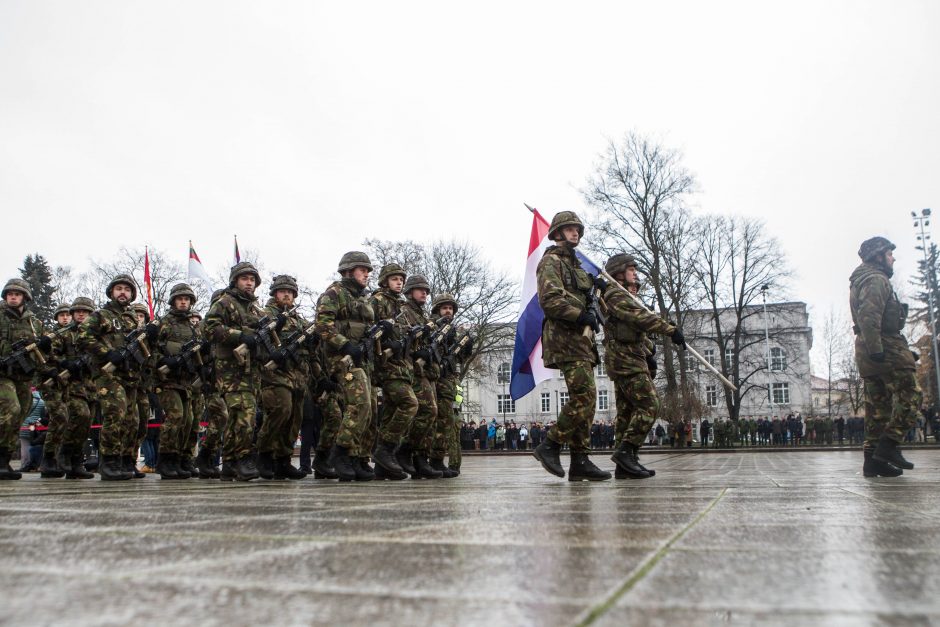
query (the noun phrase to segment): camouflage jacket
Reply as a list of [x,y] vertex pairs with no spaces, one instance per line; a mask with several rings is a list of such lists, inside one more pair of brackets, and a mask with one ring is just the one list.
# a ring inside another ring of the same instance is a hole
[[[265,367],[262,371],[262,386],[282,386],[297,390],[304,389],[308,384],[311,369],[310,363],[313,358],[305,343],[300,343],[295,354],[296,358],[281,366],[271,369]],[[278,333],[278,337],[283,347],[287,345],[290,337],[296,333],[301,333],[310,326],[308,321],[302,318],[296,309],[287,314],[287,320]],[[284,312],[284,308],[278,305],[272,297],[265,305],[264,314],[274,317]]]
[[57,356],[59,361],[84,359],[86,365],[82,369],[78,377],[70,375],[68,382],[68,392],[71,397],[76,397],[91,401],[95,400],[97,389],[93,381],[94,369],[92,362],[85,352],[79,349],[78,343],[79,331],[79,325],[75,325],[70,330],[59,336],[61,341]]
[[[55,392],[67,392],[69,385],[68,379],[63,380],[57,376],[63,370],[62,363],[66,358],[64,352],[67,335],[77,326],[71,322],[64,326],[55,323],[55,328],[46,331],[45,335],[50,338],[51,345],[47,358],[47,366],[45,374],[41,374],[37,386],[45,396]],[[45,381],[50,381],[50,385],[44,385]]]
[[[386,287],[382,287],[371,295],[370,300],[376,319],[381,320],[394,320],[394,327],[390,339],[400,341],[407,337],[409,328],[404,318],[401,314],[406,301],[401,294],[392,291]],[[405,354],[400,357],[391,356],[391,357],[378,356],[375,365],[377,380],[384,381],[400,379],[411,383],[413,378],[413,364],[409,355]]]
[[[43,323],[33,315],[25,306],[21,312],[7,306],[5,302],[0,301],[0,358],[6,357],[14,352],[12,346],[23,339],[34,340],[43,333]],[[32,374],[26,375],[13,366],[9,378],[19,381],[26,381],[33,378]],[[41,370],[43,366],[31,355],[27,357],[34,360],[35,366]],[[8,377],[6,370],[0,371],[0,377]]]
[[168,357],[175,357],[179,355],[186,344],[194,340],[200,340],[202,336],[199,328],[192,325],[189,319],[190,312],[184,311],[171,310],[159,320],[160,329],[156,340],[155,355],[156,361],[155,378],[158,387],[176,389],[189,390],[197,379],[201,378],[197,357],[192,357],[189,364],[180,364],[170,369],[164,374],[160,372],[163,360]]
[[542,329],[543,364],[549,368],[557,368],[560,363],[575,361],[586,361],[596,365],[598,357],[594,334],[585,337],[583,327],[576,322],[581,313],[585,311],[588,294],[593,287],[592,278],[582,269],[572,247],[554,245],[547,248],[537,267],[537,287],[539,303],[545,314]]
[[[463,349],[457,349],[456,345],[464,334],[453,329],[441,340],[439,348],[441,357],[440,376],[436,384],[438,398],[445,398],[453,401],[456,397],[457,387],[471,353]],[[442,316],[435,319],[439,326],[444,324]]]
[[321,346],[328,371],[331,374],[343,371],[347,368],[342,361],[343,356],[342,349],[346,342],[360,343],[375,321],[375,315],[363,289],[352,279],[344,279],[333,283],[320,295],[317,305],[315,328],[321,339]]
[[210,308],[204,319],[206,338],[212,343],[215,354],[215,372],[218,386],[223,393],[229,392],[255,390],[260,384],[260,346],[253,353],[249,353],[244,363],[240,362],[234,351],[241,345],[241,332],[256,332],[259,320],[264,316],[255,296],[247,296],[239,290],[229,287]]
[[[409,328],[426,325],[430,320],[423,305],[419,305],[415,300],[409,297],[403,305],[401,317]],[[413,361],[415,379],[425,377],[430,380],[437,380],[440,375],[440,366],[433,361],[421,365]],[[410,348],[411,352],[431,347],[431,338],[427,333],[415,341]]]
[[668,336],[675,331],[675,327],[655,314],[648,311],[616,285],[610,285],[605,292],[604,299],[608,309],[608,318],[604,333],[605,363],[608,374],[612,376],[625,376],[637,374],[649,374],[646,357],[652,354],[652,345],[646,333],[656,333]]
[[[79,349],[90,354],[92,359],[93,376],[98,377],[101,369],[107,362],[108,351],[123,349],[126,345],[126,335],[139,327],[139,323],[135,314],[129,306],[123,306],[112,300],[102,308],[90,314],[79,327],[77,341]],[[133,359],[128,359],[113,374],[126,384],[136,386],[140,377],[140,368]]]
[[[906,322],[908,307],[900,302],[891,285],[886,271],[877,265],[863,263],[853,271],[850,280],[850,309],[856,335],[855,346],[856,361],[861,377],[885,375],[896,369],[914,370],[916,366],[907,342],[901,332]],[[879,363],[872,360],[870,354],[885,353],[885,363]]]

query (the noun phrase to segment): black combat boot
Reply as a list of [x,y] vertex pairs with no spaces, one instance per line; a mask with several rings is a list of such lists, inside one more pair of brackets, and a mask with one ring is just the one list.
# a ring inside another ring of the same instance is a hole
[[873,457],[874,449],[863,449],[864,456],[863,473],[863,477],[895,477],[903,474],[903,470],[890,463],[874,459]]
[[375,475],[373,470],[367,463],[368,458],[352,458],[352,464],[355,474],[355,481],[371,481],[375,479]]
[[223,460],[222,466],[219,477],[221,481],[232,481],[236,479],[237,475],[236,467],[237,463],[236,461],[231,461]]
[[124,471],[122,467],[121,457],[116,455],[103,455],[99,467],[100,479],[106,481],[129,480],[133,477],[132,473]]
[[191,454],[187,452],[178,456],[178,460],[179,472],[181,479],[188,479],[197,475],[198,472],[192,462]]
[[444,476],[442,472],[431,467],[426,457],[420,453],[415,453],[413,456],[413,462],[416,472],[412,475],[412,479],[440,479]]
[[85,467],[83,457],[85,456],[80,452],[70,452],[70,469],[66,474],[66,479],[94,479],[94,473],[87,471]]
[[218,466],[216,466],[216,462],[217,456],[216,452],[212,450],[207,450],[206,457],[208,461],[208,470],[209,478],[214,479],[219,479],[221,475]]
[[454,477],[456,477],[460,475],[460,471],[459,467],[452,466],[448,466],[449,470],[452,472]]
[[389,480],[394,481],[403,480],[409,476],[403,472],[399,475],[391,475],[384,469],[380,465],[376,464],[374,468],[374,472],[376,480]]
[[58,465],[54,452],[50,451],[46,452],[44,448],[44,450],[40,467],[40,476],[43,478],[60,478],[64,477],[65,473]]
[[914,465],[905,459],[902,455],[899,447],[899,443],[887,436],[883,435],[879,439],[877,446],[874,450],[872,459],[879,462],[888,463],[898,468],[909,470],[914,468]]
[[274,461],[272,452],[259,452],[258,457],[258,471],[261,477],[262,478],[270,480],[275,478]]
[[341,482],[346,482],[356,480],[356,472],[348,453],[348,449],[338,445],[334,445],[331,450],[330,454],[329,461],[338,477]]
[[161,452],[158,457],[158,461],[155,470],[160,476],[161,480],[178,480],[181,478],[179,474],[177,466],[175,462],[175,455],[170,453],[163,453]]
[[373,456],[375,463],[375,471],[377,478],[380,467],[389,478],[403,479],[407,476],[405,472],[396,460],[395,446],[392,442],[380,441],[375,450]]
[[572,452],[568,475],[569,481],[580,481],[584,480],[593,481],[602,481],[611,479],[611,473],[602,470],[590,461],[588,453],[583,452]]
[[611,459],[617,465],[617,469],[622,470],[626,478],[641,479],[649,478],[651,475],[638,463],[636,455],[636,448],[630,443],[624,440]]
[[443,459],[431,459],[430,464],[431,468],[442,473],[442,478],[447,479],[456,477],[456,475],[448,468],[444,465]]
[[329,461],[330,450],[326,449],[315,449],[312,467],[315,479],[337,479],[338,475]]
[[130,473],[133,479],[141,479],[146,477],[145,473],[140,472],[136,467],[135,458],[130,455],[125,455],[120,457],[121,467],[124,472]]
[[300,480],[306,478],[306,473],[292,465],[290,455],[275,458],[274,465],[274,479]]
[[565,472],[560,461],[560,457],[561,445],[547,437],[533,450],[533,455],[538,459],[545,470],[554,475],[560,477],[565,477]]
[[259,477],[259,471],[251,454],[248,454],[237,461],[235,470],[237,474],[236,479],[240,481],[249,481]]
[[71,451],[66,446],[60,446],[56,453],[56,461],[59,468],[67,475],[72,471]]
[[0,449],[0,480],[18,480],[22,478],[22,474],[20,472],[14,471],[10,465],[11,453],[5,449]]
[[408,443],[401,443],[397,449],[395,454],[396,460],[399,466],[404,472],[413,477],[416,473],[416,469],[413,463],[413,451],[411,447]]
[[209,479],[213,478],[212,473],[212,469],[208,450],[204,448],[201,448],[195,459],[195,468],[200,479]]

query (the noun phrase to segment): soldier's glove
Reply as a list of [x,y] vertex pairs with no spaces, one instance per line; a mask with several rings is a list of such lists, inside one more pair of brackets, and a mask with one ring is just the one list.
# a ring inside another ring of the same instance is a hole
[[172,371],[177,369],[181,365],[181,360],[179,356],[171,355],[163,358],[161,361],[160,366],[164,365]]
[[303,343],[308,349],[312,350],[316,349],[319,344],[320,340],[319,334],[311,333],[313,334],[307,335]]
[[392,351],[394,358],[402,358],[404,351],[404,342],[397,340],[389,340],[384,343],[385,348],[389,349]]
[[599,332],[600,328],[596,317],[593,312],[585,310],[578,317],[576,321],[578,325],[591,327],[595,332]]
[[653,355],[647,355],[645,359],[649,369],[652,377],[655,377],[658,369],[658,365],[656,360]]
[[150,342],[155,341],[159,335],[160,325],[154,322],[152,322],[147,324],[144,328],[146,339]]
[[920,354],[915,351],[911,350],[911,353],[915,362],[918,362],[920,358]]
[[463,350],[463,354],[467,356],[471,355],[473,350],[474,344],[474,339],[470,337],[464,345]]
[[324,377],[317,380],[315,384],[315,396],[318,397],[326,393],[333,393],[338,392],[342,389],[341,386],[329,378]]
[[412,353],[412,358],[415,360],[421,359],[425,364],[429,364],[433,361],[433,357],[431,352],[429,348],[423,348]]
[[288,355],[286,351],[282,348],[283,349],[278,349],[271,353],[271,358],[278,366],[282,367],[286,365],[288,361]]
[[381,331],[383,336],[386,337],[392,334],[393,328],[393,323],[389,320],[383,319],[376,323],[376,325]]
[[344,355],[350,356],[356,365],[360,365],[363,357],[363,347],[359,344],[354,343],[348,340],[342,347],[340,352]]
[[871,353],[869,356],[872,361],[878,363],[885,363],[886,357],[884,352],[879,352],[875,353]]
[[249,350],[254,351],[258,344],[258,338],[256,334],[252,332],[246,331],[242,331],[239,336],[239,343],[245,345]]
[[686,343],[685,338],[680,328],[676,328],[670,336],[671,341],[675,344],[685,349]]
[[43,352],[47,352],[51,349],[52,345],[52,340],[47,336],[43,335],[36,338],[35,345]]
[[609,282],[601,276],[597,276],[593,278],[594,287],[602,293],[606,291],[609,286]]
[[125,355],[122,351],[118,350],[110,350],[106,355],[106,360],[114,366],[117,367],[121,366],[125,360]]
[[69,372],[71,377],[76,379],[80,377],[82,373],[82,364],[80,360],[76,359],[74,360],[67,360],[63,363],[63,367]]
[[286,314],[282,312],[278,314],[275,318],[275,330],[278,331],[282,330],[288,319]]

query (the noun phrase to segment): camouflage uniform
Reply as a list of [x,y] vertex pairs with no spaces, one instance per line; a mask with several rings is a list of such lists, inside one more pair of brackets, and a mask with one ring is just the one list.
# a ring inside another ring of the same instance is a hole
[[[459,338],[456,330],[451,330],[440,342],[439,348],[441,355],[440,376],[436,384],[436,392],[438,404],[438,425],[439,433],[435,433],[435,443],[431,452],[431,463],[433,468],[443,470],[443,456],[448,455],[448,469],[459,472],[461,464],[459,441],[460,422],[455,413],[454,409],[456,402],[458,385],[467,360],[472,353],[472,341],[467,334],[462,334]],[[455,315],[458,309],[457,301],[449,293],[442,293],[435,296],[432,307],[432,314],[439,314],[442,306],[446,304],[452,305]],[[439,328],[451,320],[438,316],[436,322]],[[464,342],[462,346],[457,346],[460,341]]]
[[[217,350],[211,343],[204,347],[202,358],[204,363],[203,378],[200,392],[204,401],[206,429],[199,455],[215,470],[216,456],[221,451],[222,437],[228,421],[228,411],[221,393],[216,373],[215,357]],[[200,336],[207,338],[205,319],[198,324]],[[224,292],[219,290],[212,302]],[[199,412],[197,419],[203,415]]]
[[[413,390],[418,403],[418,408],[407,434],[406,441],[411,451],[417,456],[428,457],[435,437],[435,421],[438,415],[438,405],[435,384],[440,375],[440,366],[430,358],[430,333],[426,333],[412,345],[413,381]],[[430,320],[423,307],[409,295],[402,309],[402,317],[409,328],[425,326]],[[409,280],[414,279],[415,284],[422,282],[427,285],[426,279],[414,274]],[[425,352],[422,365],[417,362],[417,354]]]
[[238,462],[240,468],[247,471],[239,474],[241,479],[257,477],[257,473],[252,457],[252,437],[260,388],[261,358],[259,345],[246,353],[243,363],[239,358],[236,350],[245,343],[246,338],[254,337],[259,320],[264,316],[255,296],[246,294],[235,287],[238,276],[249,274],[255,275],[256,285],[260,282],[260,276],[251,264],[243,262],[233,267],[230,276],[230,286],[211,306],[205,318],[206,339],[212,343],[215,354],[216,379],[227,409],[228,417],[224,433],[222,457],[225,462],[232,464]]
[[[71,466],[71,472],[66,471],[69,478],[87,478],[82,471],[82,464],[84,460],[84,448],[96,409],[97,401],[91,361],[78,347],[79,328],[75,324],[71,329],[62,336],[61,349],[61,364],[68,369],[69,373],[67,397],[68,397],[68,423],[64,432],[59,454],[59,465],[63,467]],[[73,314],[81,309],[93,314],[95,308],[92,299],[77,297],[71,305],[70,310]]]
[[[15,365],[11,365],[0,371],[0,478],[19,478],[19,474],[9,469],[10,456],[17,445],[20,426],[28,413],[32,404],[31,383],[33,374],[26,374]],[[31,294],[25,281],[11,280],[2,291],[2,299],[10,289],[22,292],[25,296],[22,311],[10,307],[4,302],[0,302],[0,358],[8,357],[13,352],[12,345],[21,340],[34,340],[43,333],[43,324],[26,309],[26,304],[31,298]]]
[[[137,290],[132,278],[125,275],[120,275],[111,282],[107,291],[110,300],[105,306],[89,315],[79,327],[77,342],[79,349],[90,354],[98,400],[102,415],[102,424],[99,440],[99,449],[102,460],[102,479],[116,478],[125,479],[131,476],[122,470],[127,452],[136,446],[138,435],[137,392],[141,374],[139,364],[128,355],[111,373],[106,371],[105,366],[127,346],[125,335],[138,328],[138,320],[130,305],[124,306],[111,297],[111,291],[116,284],[123,283],[132,286],[132,301],[136,296]],[[116,467],[107,466],[109,459],[116,463]]]
[[[49,365],[48,371],[39,377],[40,382],[37,386],[45,403],[49,423],[45,441],[43,445],[43,463],[40,468],[41,476],[61,477],[64,473],[55,462],[57,452],[60,451],[69,420],[68,413],[68,380],[63,381],[58,375],[61,371],[60,362],[63,357],[64,336],[74,327],[71,322],[61,326],[57,321],[57,327],[54,332],[47,333],[51,343]],[[61,313],[69,313],[69,303],[59,304],[55,314],[56,318]]]

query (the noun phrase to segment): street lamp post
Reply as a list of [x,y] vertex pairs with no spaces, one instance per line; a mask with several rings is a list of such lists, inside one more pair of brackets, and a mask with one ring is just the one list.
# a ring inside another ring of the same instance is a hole
[[761,291],[763,302],[763,313],[765,328],[765,357],[767,372],[767,383],[768,395],[769,419],[773,420],[772,374],[770,354],[769,329],[769,321],[767,309],[767,291],[770,289],[768,283],[761,286]]
[[934,304],[933,302],[934,286],[931,282],[931,271],[929,259],[927,242],[931,236],[926,232],[925,227],[929,226],[929,218],[932,211],[928,208],[923,208],[919,216],[912,210],[911,214],[914,221],[914,226],[920,233],[917,238],[921,245],[915,247],[923,251],[925,278],[928,297],[928,311],[930,327],[931,351],[933,355],[938,393],[934,400],[936,405],[940,408],[940,355],[938,355]]

